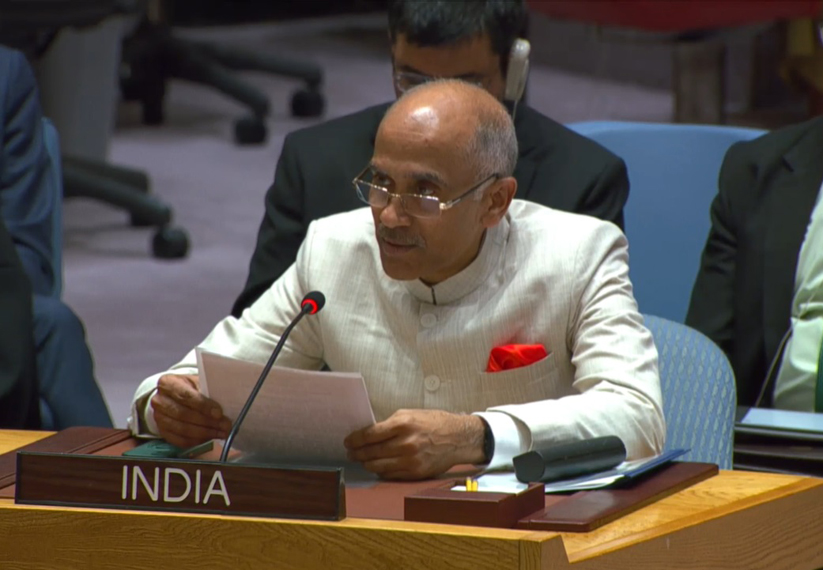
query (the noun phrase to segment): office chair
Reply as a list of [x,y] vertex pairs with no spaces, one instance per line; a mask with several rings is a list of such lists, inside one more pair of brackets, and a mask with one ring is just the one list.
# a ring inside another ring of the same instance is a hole
[[[250,109],[252,113],[235,121],[234,136],[237,144],[260,144],[266,140],[267,132],[265,121],[270,111],[270,103],[267,96],[249,84],[231,74],[232,70],[258,71],[304,80],[305,88],[294,93],[291,102],[291,114],[301,117],[319,116],[324,111],[325,101],[320,89],[324,75],[319,66],[310,63],[293,61],[270,54],[259,53],[203,42],[187,40],[174,36],[161,15],[152,22],[147,13],[134,32],[123,41],[123,73],[121,79],[121,89],[124,99],[141,102],[143,123],[151,125],[161,124],[164,120],[163,105],[166,84],[169,79],[176,78],[210,86],[235,99]],[[159,4],[158,12],[163,13],[165,4]]]
[[[189,245],[186,231],[171,225],[173,215],[170,207],[149,194],[149,179],[140,171],[95,161],[63,156],[63,189],[65,197],[85,197],[101,201],[127,211],[130,215],[132,226],[151,226],[157,228],[152,240],[152,251],[155,257],[169,259],[186,257]],[[20,50],[35,58],[45,53],[60,30],[66,27],[85,27],[94,25],[111,16],[134,13],[141,7],[138,0],[27,0],[0,0],[0,42]]]
[[732,144],[760,136],[764,132],[753,129],[720,126],[657,124],[603,121],[569,124],[571,129],[594,140],[623,159],[627,165],[630,184],[629,198],[624,211],[626,232],[629,241],[630,273],[636,299],[642,312],[656,315],[678,322],[684,322],[702,253],[710,228],[710,206],[718,190],[718,175],[725,153]]
[[666,449],[686,448],[691,450],[681,460],[714,463],[722,469],[731,469],[736,402],[735,380],[731,366],[722,350],[706,337],[690,327],[658,317],[644,314],[645,325],[651,332],[659,354],[659,367],[665,419],[667,424]]

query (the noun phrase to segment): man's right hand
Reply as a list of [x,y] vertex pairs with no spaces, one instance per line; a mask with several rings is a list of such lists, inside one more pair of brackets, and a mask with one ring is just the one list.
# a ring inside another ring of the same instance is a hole
[[225,439],[231,427],[231,421],[224,416],[220,405],[199,392],[199,378],[195,375],[163,375],[159,380],[157,393],[152,397],[150,404],[154,411],[154,418],[159,430],[159,435],[169,443],[184,449],[191,447],[212,439]]

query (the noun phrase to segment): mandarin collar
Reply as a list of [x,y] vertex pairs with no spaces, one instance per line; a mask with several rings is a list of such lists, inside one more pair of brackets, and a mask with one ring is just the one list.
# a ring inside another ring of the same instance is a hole
[[464,269],[448,279],[433,286],[429,286],[420,280],[412,280],[403,282],[409,293],[421,302],[437,305],[445,305],[458,301],[475,290],[489,279],[500,263],[505,244],[509,235],[510,224],[508,213],[497,225],[487,231],[477,257]]

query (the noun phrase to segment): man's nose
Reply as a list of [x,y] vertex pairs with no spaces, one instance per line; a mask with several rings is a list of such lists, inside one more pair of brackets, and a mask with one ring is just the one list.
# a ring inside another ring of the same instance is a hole
[[387,204],[382,210],[379,217],[383,225],[390,228],[403,227],[410,225],[411,221],[410,217],[405,211],[402,205],[402,201],[397,196],[389,196],[389,200]]

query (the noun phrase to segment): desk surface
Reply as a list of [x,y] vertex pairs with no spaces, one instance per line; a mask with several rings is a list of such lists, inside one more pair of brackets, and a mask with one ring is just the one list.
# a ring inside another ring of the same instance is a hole
[[[723,470],[719,475],[637,511],[590,533],[550,533],[349,518],[335,523],[185,514],[21,506],[7,499],[0,500],[0,567],[98,568],[123,569],[136,567],[194,569],[210,568],[347,569],[387,569],[402,568],[494,570],[598,569],[720,568],[812,570],[823,566],[823,479]],[[0,454],[50,435],[45,432],[0,431]]]

